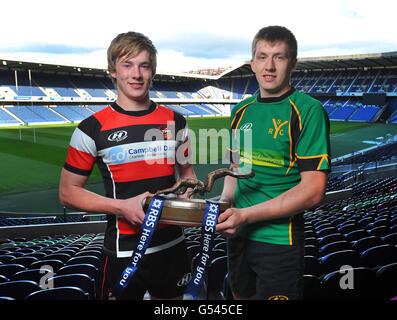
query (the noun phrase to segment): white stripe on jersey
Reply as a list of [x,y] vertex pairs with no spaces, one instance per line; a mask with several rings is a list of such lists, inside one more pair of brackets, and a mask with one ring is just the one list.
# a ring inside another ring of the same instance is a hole
[[158,141],[151,141],[132,143],[121,145],[116,146],[103,149],[98,152],[98,156],[100,156],[105,164],[110,165],[128,163],[145,160],[145,161],[165,159],[170,158],[175,159],[176,140],[160,140]]
[[80,151],[90,154],[94,157],[98,156],[97,155],[97,151],[95,141],[90,137],[78,128],[76,128],[71,138],[70,146]]

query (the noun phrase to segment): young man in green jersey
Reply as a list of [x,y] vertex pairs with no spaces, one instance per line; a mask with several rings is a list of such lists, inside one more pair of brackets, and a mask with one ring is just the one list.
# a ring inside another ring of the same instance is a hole
[[[255,174],[254,178],[237,180],[226,176],[221,199],[234,201],[235,207],[227,210],[219,216],[217,230],[228,236],[229,279],[235,299],[301,299],[303,294],[304,243],[303,222],[303,211],[319,204],[324,196],[330,163],[329,122],[328,115],[319,101],[296,90],[290,84],[290,78],[297,65],[297,43],[295,37],[288,29],[278,26],[270,26],[260,29],[253,40],[251,66],[259,85],[260,92],[236,105],[232,111],[231,122],[232,138],[230,152],[239,154],[239,161],[231,165],[239,167],[250,166]],[[252,131],[252,142],[248,144],[233,139],[239,136],[237,131],[244,131],[248,129]]]

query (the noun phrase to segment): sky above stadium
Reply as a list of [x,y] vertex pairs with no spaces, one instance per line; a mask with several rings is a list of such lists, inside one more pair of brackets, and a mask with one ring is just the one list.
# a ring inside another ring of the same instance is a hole
[[261,27],[269,25],[283,25],[290,29],[295,35],[298,41],[298,57],[311,57],[373,53],[397,51],[397,38],[395,25],[396,1],[386,0],[369,1],[365,0],[292,0],[277,1],[261,0],[205,0],[127,1],[119,0],[105,1],[80,0],[56,1],[40,0],[30,1],[26,0],[12,1],[8,0],[1,3],[1,18],[0,57],[9,58],[18,57],[27,61],[36,61],[77,65],[87,65],[106,69],[106,50],[111,41],[117,34],[131,30],[142,32],[152,39],[158,50],[158,71],[169,72],[177,72],[209,68],[233,66],[250,59],[250,46],[253,36]]

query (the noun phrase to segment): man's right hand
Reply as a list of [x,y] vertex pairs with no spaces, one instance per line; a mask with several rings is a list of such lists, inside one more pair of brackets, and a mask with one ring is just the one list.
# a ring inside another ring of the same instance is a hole
[[150,192],[146,192],[137,196],[122,200],[121,208],[121,212],[125,219],[129,221],[130,223],[134,225],[141,225],[145,217],[145,212],[144,212],[142,204],[144,200],[145,199],[150,196],[154,196]]

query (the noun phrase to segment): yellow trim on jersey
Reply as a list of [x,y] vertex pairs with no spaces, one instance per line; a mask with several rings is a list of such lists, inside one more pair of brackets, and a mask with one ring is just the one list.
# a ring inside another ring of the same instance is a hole
[[321,158],[321,159],[318,166],[317,166],[316,170],[320,170],[322,164],[324,160],[325,159],[329,165],[329,161],[328,158],[329,158],[328,154],[321,154],[323,155],[311,156],[300,156],[296,155],[297,158],[300,159],[312,159]]
[[300,131],[302,131],[301,115],[300,114],[297,108],[294,103],[293,103],[291,99],[289,99],[289,101],[295,110],[298,116],[299,122]]
[[[236,119],[237,114],[244,108],[249,107],[247,106],[255,102],[257,100],[252,100],[254,101],[249,102],[237,110],[233,119],[231,122],[231,127],[233,127],[233,124]],[[246,110],[247,109],[245,109],[240,116],[240,117],[237,124],[235,128],[235,130],[237,130],[240,123]],[[236,136],[236,131],[234,131],[234,136]]]

